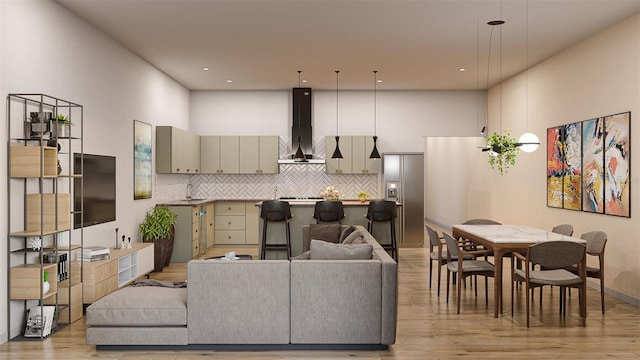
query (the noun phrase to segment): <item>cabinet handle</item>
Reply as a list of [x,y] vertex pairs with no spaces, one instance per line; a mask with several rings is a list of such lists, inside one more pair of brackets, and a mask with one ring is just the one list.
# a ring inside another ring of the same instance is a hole
[[229,207],[228,209],[230,212],[231,208],[231,207]]
[[228,225],[231,225],[233,223],[230,221],[229,220]]
[[186,172],[190,172],[190,169],[186,169]]
[[229,235],[228,238],[229,239],[233,238]]
[[178,168],[175,170],[179,172],[180,170],[180,168]]

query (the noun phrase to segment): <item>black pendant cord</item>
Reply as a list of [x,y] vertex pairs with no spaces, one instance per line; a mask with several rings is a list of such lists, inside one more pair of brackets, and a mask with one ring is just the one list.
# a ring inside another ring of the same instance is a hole
[[335,137],[336,145],[335,149],[331,158],[334,159],[340,159],[344,158],[340,150],[339,145],[338,126],[339,122],[338,121],[339,114],[338,109],[338,91],[339,87],[338,84],[339,74],[340,70],[335,70],[336,76],[336,135]]
[[377,149],[377,131],[376,127],[377,123],[377,70],[373,70],[374,76],[374,129],[373,144],[373,148],[371,153],[369,157],[371,159],[380,159],[380,155]]

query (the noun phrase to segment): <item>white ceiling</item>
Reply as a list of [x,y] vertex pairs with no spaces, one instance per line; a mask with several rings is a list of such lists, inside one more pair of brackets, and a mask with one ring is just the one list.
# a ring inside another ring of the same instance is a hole
[[[415,1],[393,0],[375,1],[352,0],[55,0],[188,88],[194,90],[281,90],[298,86],[298,70],[302,70],[302,78],[309,81],[302,86],[318,89],[336,89],[336,70],[340,70],[339,89],[373,89],[373,70],[378,70],[380,90],[465,89],[487,88],[487,73],[492,83],[512,75],[639,11],[640,0],[431,0]],[[491,66],[487,66],[491,28],[486,22],[502,18],[507,24],[495,28],[491,53]],[[202,71],[206,65],[211,71]]]

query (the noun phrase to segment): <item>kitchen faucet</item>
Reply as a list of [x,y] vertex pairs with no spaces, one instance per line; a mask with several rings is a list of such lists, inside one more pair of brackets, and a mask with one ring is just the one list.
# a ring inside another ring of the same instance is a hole
[[190,200],[192,199],[191,194],[191,190],[193,186],[190,182],[187,186],[186,191],[186,200]]

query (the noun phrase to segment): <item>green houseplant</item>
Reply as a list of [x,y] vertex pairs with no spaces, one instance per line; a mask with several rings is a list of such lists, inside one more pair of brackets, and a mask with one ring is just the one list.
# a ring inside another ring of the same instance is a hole
[[154,242],[154,271],[162,271],[164,267],[169,265],[170,260],[173,248],[177,215],[173,212],[165,205],[158,205],[146,214],[144,221],[140,225],[140,235],[144,242]]
[[357,193],[357,197],[362,203],[366,202],[367,198],[371,195],[366,190],[362,190]]
[[53,121],[56,127],[55,136],[57,138],[61,138],[68,137],[70,136],[69,127],[71,124],[70,117],[62,114],[58,114],[54,120],[53,118]]
[[489,157],[488,162],[493,170],[496,165],[501,175],[508,171],[508,167],[515,165],[516,157],[519,152],[516,139],[510,136],[510,130],[505,130],[503,136],[495,132],[488,136],[486,140],[486,150],[488,151]]

